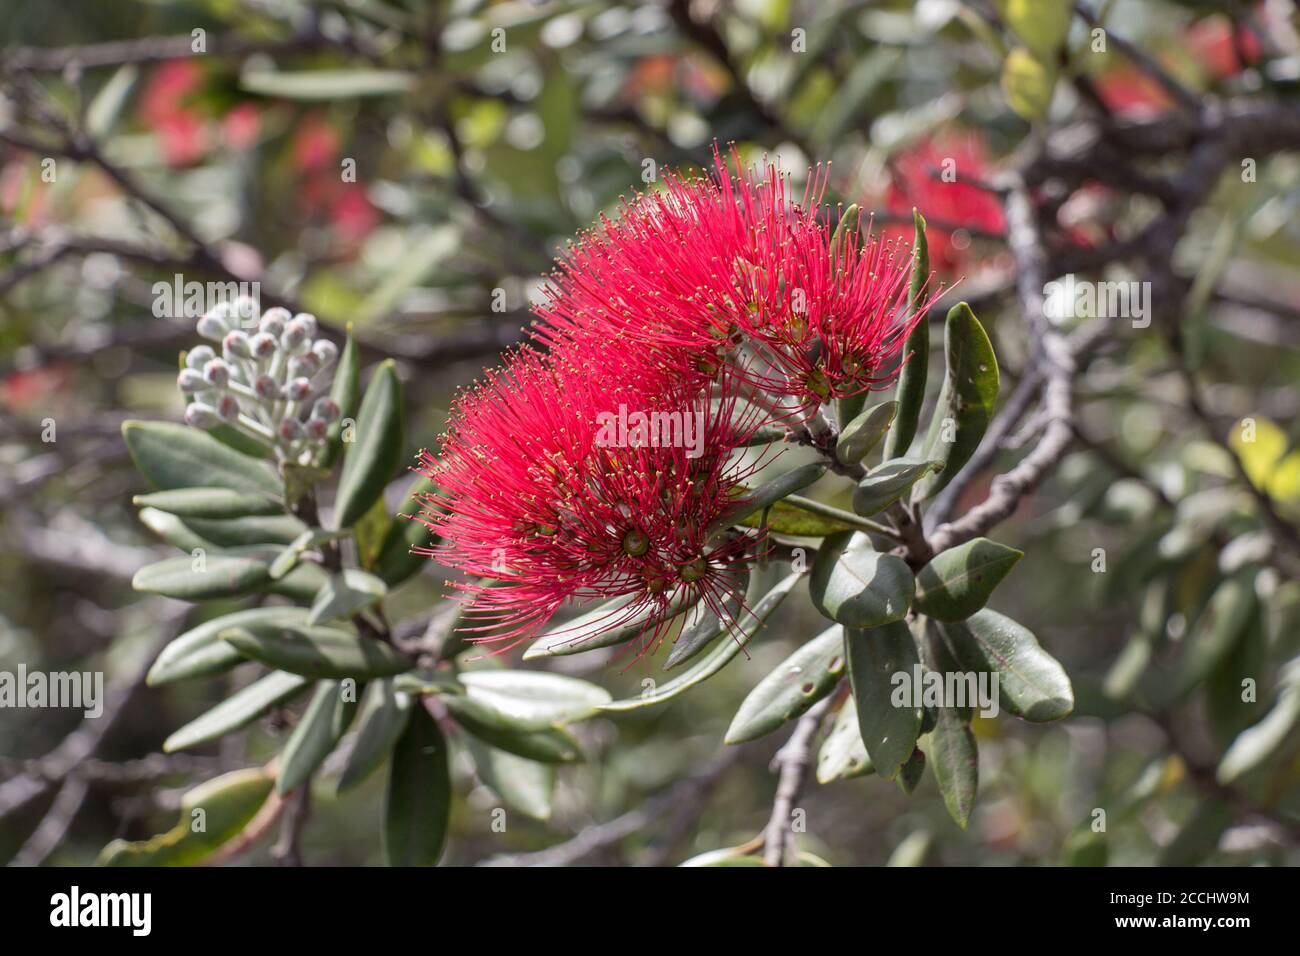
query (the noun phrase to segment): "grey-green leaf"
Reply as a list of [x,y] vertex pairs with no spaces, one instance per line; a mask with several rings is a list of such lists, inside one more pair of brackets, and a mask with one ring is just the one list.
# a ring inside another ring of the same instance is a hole
[[331,575],[314,600],[309,615],[308,624],[316,624],[350,618],[355,613],[378,602],[387,594],[387,587],[381,579],[374,575],[358,569],[344,569],[340,575]]
[[362,702],[356,737],[338,782],[337,789],[342,792],[364,781],[386,758],[405,728],[413,703],[411,696],[395,692],[391,679],[384,679],[369,684]]
[[467,731],[490,745],[530,760],[548,763],[567,763],[582,760],[582,754],[577,741],[569,732],[560,727],[533,730],[477,699],[456,695],[446,695],[441,699],[452,717]]
[[192,747],[218,738],[248,724],[273,707],[291,698],[307,686],[308,680],[302,676],[276,671],[244,688],[215,707],[171,734],[163,744],[163,750],[168,753]]
[[135,590],[180,599],[195,601],[248,594],[270,581],[268,567],[274,551],[255,548],[242,553],[233,550],[206,555],[201,558],[181,557],[167,559],[141,568],[133,576],[132,585]]
[[161,491],[135,496],[132,502],[139,507],[149,507],[180,516],[219,519],[252,516],[265,516],[283,513],[283,503],[274,497],[257,492],[240,491],[221,487],[189,487]]
[[958,663],[969,670],[997,674],[1000,705],[1013,714],[1034,722],[1057,720],[1069,715],[1074,708],[1074,696],[1070,680],[1061,665],[1041,647],[1032,632],[1010,618],[985,608],[963,622],[939,623],[939,628]]
[[312,699],[282,750],[276,785],[277,791],[282,794],[290,792],[303,784],[328,756],[347,727],[356,708],[355,700],[345,700],[345,686],[341,681],[319,681]]
[[365,514],[394,476],[403,455],[401,388],[392,361],[388,360],[381,364],[370,381],[360,407],[355,428],[356,440],[347,446],[335,504],[337,526],[341,528],[351,526]]
[[926,753],[927,763],[932,769],[945,804],[951,816],[965,830],[975,803],[978,787],[978,752],[973,732],[951,708],[939,708],[936,727],[923,738],[921,744]]
[[522,655],[523,660],[572,655],[594,649],[624,644],[644,633],[665,630],[673,617],[694,605],[693,594],[684,588],[675,597],[662,617],[655,606],[647,605],[629,614],[626,610],[631,601],[627,598],[617,598],[600,604],[589,611],[539,636]]
[[318,679],[367,678],[390,676],[407,670],[413,665],[409,659],[391,645],[369,638],[362,637],[351,630],[335,626],[305,626],[257,633],[240,627],[223,631],[220,636],[246,657],[287,672]]
[[842,532],[826,538],[818,554],[810,580],[810,593],[815,607],[829,619],[853,628],[869,628],[900,620],[907,614],[913,596],[914,578],[905,561],[896,556],[875,551],[866,534]]
[[836,445],[835,454],[841,464],[850,465],[858,463],[874,448],[889,429],[897,412],[898,404],[895,400],[875,405],[864,411],[853,420],[842,428]]
[[999,387],[999,371],[997,361],[987,334],[967,303],[961,301],[949,311],[945,325],[946,374],[934,412],[925,446],[925,456],[941,459],[944,463],[943,471],[919,484],[913,494],[918,501],[933,496],[951,481],[976,451],[991,419]]
[[858,715],[855,701],[850,697],[843,704],[819,752],[816,773],[818,782],[824,784],[840,779],[846,779],[872,773],[874,768],[861,737],[858,724]]
[[236,627],[243,627],[251,630],[305,624],[306,610],[298,607],[268,607],[243,610],[205,621],[175,638],[161,652],[148,673],[147,684],[157,686],[181,680],[223,672],[245,659],[234,648],[220,638],[220,632]]
[[940,621],[962,621],[984,607],[993,591],[1024,554],[1020,551],[982,537],[971,540],[937,555],[916,574],[915,609]]
[[758,683],[742,703],[726,733],[725,743],[734,744],[760,737],[775,730],[785,722],[800,716],[834,689],[845,671],[843,626],[834,625],[799,648]]
[[552,799],[556,776],[554,766],[529,760],[485,744],[473,736],[467,736],[466,741],[480,780],[497,793],[507,805],[534,819],[545,821],[551,817]]
[[[905,361],[899,373],[897,384],[898,411],[895,422],[886,439],[883,456],[886,461],[906,454],[918,430],[919,418],[924,402],[930,357],[930,336],[928,319],[923,317],[910,333],[903,350]],[[929,261],[924,218],[914,209],[914,238],[909,293],[909,315],[915,313],[928,286],[929,278]]]
[[129,420],[123,423],[122,432],[128,450],[138,469],[157,489],[164,490],[197,487],[220,487],[233,490],[277,496],[281,491],[278,480],[264,462],[239,453],[197,428],[172,423]]
[[468,697],[488,706],[508,718],[521,729],[540,730],[556,725],[578,721],[595,714],[601,705],[610,702],[611,696],[605,689],[581,679],[539,671],[503,670],[468,671],[459,676]]
[[383,845],[385,859],[389,866],[432,866],[437,862],[443,851],[450,816],[451,796],[451,778],[448,746],[435,720],[420,706],[413,708],[405,729],[393,750],[385,806]]
[[855,512],[861,516],[868,517],[879,513],[901,498],[919,481],[929,473],[943,469],[942,461],[902,458],[896,458],[887,461],[870,470],[858,484],[853,494],[852,505]]
[[709,531],[715,533],[742,522],[751,515],[759,513],[776,502],[814,483],[826,473],[826,466],[819,463],[812,463],[795,468],[754,488],[746,490],[743,497],[714,522]]
[[859,731],[875,769],[884,778],[893,779],[912,754],[920,731],[922,716],[921,708],[909,700],[895,702],[895,675],[905,674],[909,682],[919,665],[919,654],[910,630],[904,622],[897,621],[868,629],[845,628],[844,641],[857,712]]
[[[747,570],[744,577],[724,602],[721,616],[715,613],[703,602],[697,603],[686,615],[682,630],[673,643],[665,660],[664,670],[671,670],[692,659],[728,630],[737,617],[742,606],[742,595],[747,592],[752,578]],[[756,600],[762,595],[753,593],[752,598]]]
[[801,573],[792,573],[776,584],[748,613],[744,612],[737,628],[692,666],[672,680],[645,692],[638,697],[611,702],[600,707],[601,711],[624,712],[663,703],[676,697],[720,672],[756,635],[802,577]]

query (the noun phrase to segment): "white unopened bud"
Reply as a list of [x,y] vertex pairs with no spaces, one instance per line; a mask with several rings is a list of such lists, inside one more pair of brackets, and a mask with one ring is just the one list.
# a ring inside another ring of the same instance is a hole
[[315,342],[311,348],[311,353],[318,359],[320,368],[326,368],[336,361],[338,354],[338,347],[331,341],[322,339]]
[[248,336],[243,331],[235,330],[228,333],[223,340],[223,355],[228,361],[235,358],[246,358],[250,357]]
[[340,416],[340,409],[337,403],[328,397],[322,397],[315,402],[312,412],[312,417],[326,421],[326,423],[336,421]]
[[258,359],[264,359],[272,355],[277,349],[277,338],[269,333],[263,332],[253,336],[249,340],[249,348],[252,356]]
[[209,361],[216,357],[215,352],[210,346],[200,344],[186,354],[186,365],[192,369],[200,369]]
[[178,387],[183,393],[192,394],[204,390],[207,386],[204,375],[196,369],[187,368],[180,371],[178,378]]
[[278,436],[282,442],[289,443],[294,441],[301,437],[302,431],[301,423],[297,420],[292,418],[286,418],[280,422],[277,431]]
[[230,366],[223,359],[213,359],[204,366],[203,375],[208,384],[218,388],[223,388],[228,384],[231,372]]
[[284,387],[284,396],[294,401],[302,401],[308,398],[312,392],[312,386],[308,379],[299,377],[292,380]]
[[322,419],[313,417],[306,422],[305,429],[308,437],[314,441],[321,441],[325,439],[328,433],[330,423]]
[[304,324],[294,320],[288,324],[281,338],[281,343],[288,352],[298,352],[302,347],[310,345],[308,331]]
[[191,403],[185,408],[185,422],[192,426],[205,429],[212,428],[221,423],[216,410],[210,406],[197,403]]
[[289,313],[284,308],[274,308],[267,311],[261,318],[259,325],[259,331],[277,338],[282,335],[289,319]]
[[310,352],[299,355],[293,356],[288,363],[288,373],[291,378],[300,376],[311,377],[320,369],[320,363],[316,356]]
[[240,412],[239,404],[237,400],[233,395],[225,394],[220,397],[215,407],[217,416],[224,422],[233,422],[237,420]]
[[279,392],[279,385],[275,378],[266,374],[262,374],[257,377],[252,386],[254,391],[258,398],[267,401],[276,398]]
[[212,341],[220,342],[228,330],[226,323],[216,315],[215,310],[203,316],[198,320],[196,328],[199,335]]
[[293,323],[302,326],[306,331],[306,336],[310,339],[314,339],[318,331],[318,324],[315,316],[309,313],[298,313],[293,318]]

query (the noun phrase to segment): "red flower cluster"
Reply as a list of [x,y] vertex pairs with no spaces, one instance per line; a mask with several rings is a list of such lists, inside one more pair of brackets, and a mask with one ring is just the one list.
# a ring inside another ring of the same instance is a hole
[[733,151],[734,172],[716,152],[711,176],[668,176],[665,189],[626,201],[617,220],[603,219],[561,258],[532,335],[548,354],[526,346],[456,401],[439,455],[422,454],[422,471],[439,487],[420,516],[441,538],[431,555],[471,577],[457,585],[468,597],[469,628],[480,640],[516,643],[532,636],[565,602],[625,597],[607,623],[615,628],[634,616],[656,634],[670,613],[700,600],[716,611],[730,598],[762,535],[728,531],[723,513],[737,504],[752,469],[735,452],[761,424],[803,421],[828,400],[886,385],[916,317],[908,314],[909,248],[862,235],[851,223],[835,239],[821,199],[825,176],[815,174],[799,203],[787,195],[788,181],[773,165],[745,173]]
[[[988,173],[988,164],[983,140],[973,133],[963,132],[925,140],[898,156],[894,163],[894,179],[886,195],[886,207],[893,216],[910,220],[912,208],[916,208],[927,220],[927,240],[931,264],[944,274],[959,272],[968,262],[967,248],[971,237],[960,233],[978,232],[999,235],[1005,232],[1006,222],[998,197],[977,185]],[[886,230],[886,236],[905,236],[911,231],[905,227]]]

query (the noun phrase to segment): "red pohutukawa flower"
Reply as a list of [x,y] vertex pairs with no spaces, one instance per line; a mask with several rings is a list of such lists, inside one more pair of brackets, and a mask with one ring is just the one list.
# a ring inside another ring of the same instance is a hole
[[627,597],[606,624],[614,628],[637,616],[655,633],[674,609],[699,600],[718,612],[735,591],[747,554],[752,554],[758,537],[721,531],[714,522],[738,500],[741,483],[753,470],[734,463],[732,453],[745,436],[733,400],[710,401],[705,393],[693,396],[666,380],[657,394],[607,380],[595,369],[523,349],[457,400],[438,456],[422,453],[422,470],[438,487],[421,517],[441,538],[432,555],[471,577],[454,585],[465,592],[467,627],[483,641],[502,642],[508,647],[531,637],[566,602]]
[[731,600],[762,535],[727,530],[723,513],[738,503],[745,478],[754,471],[735,450],[762,424],[803,421],[829,400],[884,386],[896,375],[898,355],[923,308],[909,312],[910,245],[873,239],[848,222],[837,237],[821,200],[826,174],[816,171],[799,202],[790,198],[788,180],[773,164],[744,172],[734,150],[730,167],[716,150],[711,176],[667,176],[665,190],[626,201],[617,220],[604,218],[562,257],[532,336],[549,355],[525,347],[456,402],[439,456],[422,455],[423,472],[440,488],[420,517],[441,539],[432,556],[464,572],[469,632],[511,646],[534,635],[566,602],[621,598],[605,626],[643,620],[644,653],[675,611],[698,600],[717,613]]
[[813,410],[825,400],[881,387],[893,379],[892,363],[916,320],[906,310],[911,246],[861,235],[855,223],[833,244],[829,209],[821,204],[825,174],[814,173],[800,201],[790,198],[788,178],[769,162],[761,171],[744,171],[733,149],[731,168],[716,150],[712,176],[684,177],[668,174],[663,192],[640,195],[625,203],[617,220],[604,219],[567,252],[550,284],[548,300],[537,309],[541,320],[533,335],[553,349],[595,358],[634,351],[642,364],[673,369],[682,378],[703,382],[727,366],[753,387],[792,400],[796,409]]
[[[894,177],[885,199],[888,212],[910,220],[914,206],[927,220],[927,241],[931,264],[944,274],[960,271],[968,261],[969,232],[1001,235],[1007,230],[1002,207],[996,196],[977,185],[989,173],[984,141],[972,132],[952,133],[923,141],[897,157],[893,163]],[[886,231],[887,235],[910,236],[910,226]]]

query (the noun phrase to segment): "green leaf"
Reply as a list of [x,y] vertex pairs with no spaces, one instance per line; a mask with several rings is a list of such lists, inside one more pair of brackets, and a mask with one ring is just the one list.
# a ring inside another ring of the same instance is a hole
[[695,664],[672,680],[645,692],[641,696],[612,702],[601,706],[602,711],[625,712],[663,703],[676,697],[720,672],[756,635],[802,577],[801,573],[793,573],[780,580],[748,613],[742,612],[743,619],[733,633],[706,654]]
[[1277,754],[1283,745],[1292,739],[1300,720],[1300,668],[1293,668],[1289,682],[1283,687],[1274,706],[1262,720],[1240,733],[1223,756],[1217,771],[1217,778],[1222,785],[1231,784],[1249,772],[1263,765]]
[[250,723],[272,708],[294,696],[307,686],[308,680],[302,676],[276,671],[249,685],[169,736],[163,744],[163,750],[169,753],[188,748],[219,738]]
[[133,503],[139,507],[148,507],[185,517],[214,518],[231,518],[283,514],[283,504],[275,498],[260,493],[244,492],[218,487],[192,487],[169,490],[134,496]]
[[449,822],[451,801],[451,778],[448,746],[436,722],[421,706],[413,708],[405,729],[393,750],[386,798],[383,843],[385,860],[389,866],[433,866],[442,854]]
[[932,835],[926,830],[915,830],[899,843],[886,862],[886,867],[918,867],[923,865],[926,857],[933,843]]
[[[930,335],[928,319],[922,318],[910,333],[903,350],[905,360],[899,372],[897,384],[897,412],[893,426],[886,437],[883,455],[886,462],[906,454],[917,432],[925,395],[930,355]],[[913,208],[914,238],[909,290],[909,315],[914,315],[927,289],[930,277],[925,219]]]
[[582,720],[596,713],[600,706],[611,701],[611,696],[605,689],[584,680],[546,672],[514,670],[481,670],[462,673],[460,679],[468,697],[500,713],[521,729],[540,730],[553,726]]
[[829,619],[853,628],[869,628],[900,620],[907,614],[913,596],[914,580],[907,563],[897,556],[875,552],[866,534],[844,532],[826,538],[815,562],[810,581],[810,593],[814,606]]
[[1003,64],[1001,86],[1011,109],[1024,119],[1031,122],[1043,118],[1050,107],[1055,86],[1057,71],[1052,63],[1041,60],[1025,47],[1017,47],[1009,51]]
[[851,696],[843,704],[819,752],[816,773],[818,782],[823,784],[873,773],[874,769],[859,730],[857,706]]
[[350,618],[359,611],[376,603],[387,594],[387,587],[380,578],[359,569],[344,569],[340,575],[331,575],[314,600],[309,615],[308,624],[316,624]]
[[473,736],[468,736],[466,742],[480,780],[498,794],[505,804],[533,819],[545,821],[550,819],[556,774],[553,766],[529,760],[484,744]]
[[797,718],[832,691],[845,672],[843,626],[835,625],[803,645],[759,682],[742,703],[726,734],[725,743],[734,744],[761,737],[775,730],[785,722]]
[[[661,615],[655,606],[649,605],[627,616],[625,609],[637,600],[636,595],[630,598],[622,597],[598,605],[591,610],[539,636],[522,655],[523,660],[572,655],[594,649],[623,644],[645,633],[661,633],[673,618],[693,605],[697,596],[687,589],[682,589],[670,603],[667,612]],[[661,618],[660,623],[654,623],[657,617]]]
[[837,441],[835,452],[837,458],[841,464],[850,465],[858,463],[874,448],[889,429],[897,413],[898,402],[892,401],[876,405],[864,411],[851,422],[844,426]]
[[364,679],[394,675],[410,669],[411,661],[393,646],[374,639],[361,637],[352,630],[336,626],[319,626],[305,625],[274,631],[254,632],[246,628],[238,627],[222,631],[220,636],[246,657],[290,673],[318,679]]
[[902,791],[907,795],[911,795],[919,784],[923,776],[925,768],[925,759],[924,752],[917,747],[903,765],[896,779]]
[[978,750],[972,731],[952,708],[939,708],[936,725],[930,733],[921,739],[921,745],[926,754],[927,763],[932,769],[945,804],[951,816],[965,830],[975,803],[978,786]]
[[1172,703],[1184,697],[1209,676],[1231,653],[1248,628],[1257,606],[1253,571],[1245,571],[1221,582],[1198,618],[1192,631],[1184,641],[1184,647],[1172,678],[1164,682],[1166,702]]
[[1029,721],[1042,722],[1060,719],[1073,712],[1074,696],[1070,680],[1059,662],[1044,650],[1030,631],[1010,618],[985,608],[964,622],[940,623],[939,628],[958,663],[969,670],[997,674],[1000,700],[1006,710]]
[[276,497],[281,489],[273,472],[262,462],[233,450],[197,428],[172,423],[129,420],[123,423],[122,433],[129,452],[138,469],[157,489],[166,490],[196,487],[218,487]]
[[762,593],[746,594],[757,585],[758,575],[753,575],[747,570],[724,602],[721,616],[715,613],[703,602],[698,603],[686,613],[681,632],[672,643],[664,665],[664,670],[674,669],[694,657],[720,636],[728,631],[731,622],[735,620],[747,598],[758,599]]
[[107,844],[96,863],[101,866],[190,866],[201,862],[242,831],[257,814],[270,794],[274,782],[262,768],[250,768],[227,773],[205,782],[189,791],[182,797],[180,819],[175,827],[148,840],[132,842],[119,839]]
[[190,557],[171,558],[140,568],[132,578],[134,590],[192,601],[249,594],[269,581],[269,562],[275,553],[265,548],[253,548],[247,553],[232,551],[218,552],[198,558]]
[[385,317],[400,305],[403,298],[409,291],[430,277],[445,259],[457,252],[462,242],[461,230],[456,226],[447,224],[434,227],[421,235],[412,236],[402,256],[398,257],[394,268],[384,276],[377,286],[356,309],[357,321],[364,326]]
[[[949,311],[945,324],[946,374],[933,415],[923,457],[943,460],[943,470],[928,478],[914,489],[914,500],[923,500],[937,493],[950,482],[976,451],[991,419],[999,387],[999,368],[992,346],[985,331],[966,302],[960,302]],[[949,427],[953,440],[947,441]]]
[[776,534],[805,537],[821,537],[841,531],[852,530],[860,525],[856,516],[796,495],[776,502],[767,509],[750,515],[741,523],[747,527],[764,528]]
[[356,425],[356,439],[346,450],[335,503],[338,528],[348,528],[359,519],[380,496],[398,468],[403,452],[401,389],[392,361],[388,360],[380,365],[369,384],[359,410]]
[[761,512],[783,498],[812,484],[825,474],[826,466],[818,462],[796,468],[755,488],[745,490],[742,498],[713,523],[708,532],[713,534],[742,522],[751,515]]
[[337,791],[342,792],[362,782],[372,774],[388,755],[402,734],[408,721],[413,701],[409,695],[395,692],[392,679],[383,679],[368,684],[357,722],[359,729],[337,785]]
[[295,568],[304,553],[330,541],[344,537],[346,533],[318,528],[309,528],[303,532],[276,557],[269,567],[269,575],[272,580],[278,580],[284,577]]
[[407,71],[368,69],[319,69],[295,71],[285,71],[260,69],[255,71],[246,71],[239,77],[239,85],[244,91],[283,100],[334,102],[340,100],[361,97],[398,95],[410,92],[415,86],[417,76]]
[[231,519],[216,519],[186,518],[183,523],[190,531],[219,548],[234,548],[261,545],[286,545],[294,541],[307,528],[300,520],[289,515],[275,516],[255,516]]
[[980,537],[938,554],[916,574],[915,608],[920,612],[941,621],[961,621],[973,614],[986,604],[993,591],[1024,554],[1020,551]]
[[519,722],[477,699],[466,696],[444,695],[442,700],[448,711],[460,726],[470,733],[491,745],[527,759],[547,763],[567,763],[582,760],[582,755],[577,740],[567,731],[557,726],[539,730],[530,729],[530,724]]
[[904,674],[910,678],[919,664],[917,647],[908,626],[900,620],[868,629],[847,628],[844,634],[844,643],[857,711],[859,731],[875,769],[884,778],[892,780],[911,756],[920,731],[922,716],[921,708],[909,704],[897,705],[893,699],[895,675]]
[[342,433],[345,421],[355,418],[360,394],[360,351],[349,324],[344,346],[340,355],[331,388],[330,396],[340,409],[340,418],[329,426],[326,446],[321,457],[322,466],[328,468],[332,466],[343,446]]
[[161,652],[148,673],[147,682],[150,686],[159,686],[176,681],[223,672],[245,659],[219,636],[221,632],[236,627],[252,630],[306,624],[306,610],[298,607],[267,607],[244,610],[220,616],[204,622],[176,637]]
[[865,517],[880,513],[905,495],[913,485],[932,471],[937,472],[943,470],[943,462],[935,460],[924,460],[904,458],[896,458],[885,462],[872,469],[858,484],[853,494],[852,505],[855,512]]
[[413,486],[404,503],[398,510],[398,516],[392,523],[383,542],[373,570],[392,588],[410,578],[429,562],[429,557],[416,551],[432,548],[436,542],[436,535],[419,517],[421,511],[430,507],[426,500],[417,497],[436,493],[436,486],[427,478],[421,477]]
[[[356,702],[344,700],[345,685],[340,681],[320,681],[312,699],[282,751],[276,785],[277,792],[284,795],[304,784],[330,753],[347,728],[356,709]],[[355,694],[355,685],[349,689]]]

